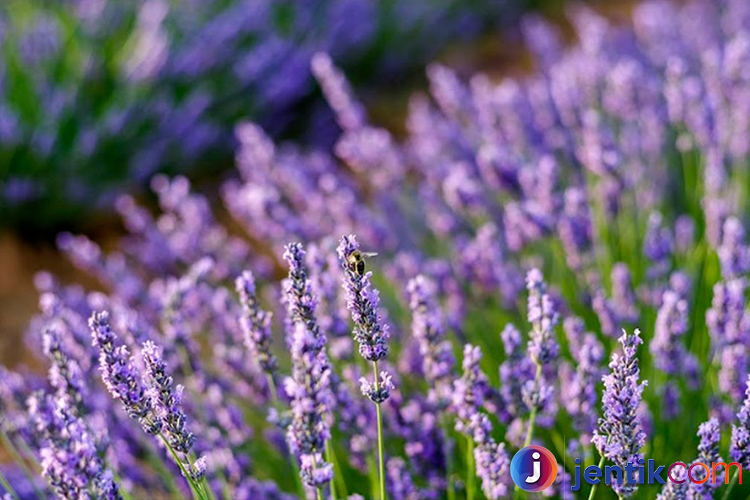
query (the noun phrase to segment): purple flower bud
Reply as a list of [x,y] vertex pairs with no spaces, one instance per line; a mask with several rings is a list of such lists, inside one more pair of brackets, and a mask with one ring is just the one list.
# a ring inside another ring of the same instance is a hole
[[732,432],[730,446],[730,460],[740,463],[743,468],[750,466],[750,374],[748,376],[745,393],[745,398],[737,415],[737,423],[732,426]]

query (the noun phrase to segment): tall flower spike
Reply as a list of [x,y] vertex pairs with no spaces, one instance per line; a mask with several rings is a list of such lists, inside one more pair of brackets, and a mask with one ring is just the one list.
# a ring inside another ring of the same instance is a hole
[[305,258],[305,251],[300,243],[287,244],[283,256],[289,266],[289,274],[282,284],[284,291],[283,301],[287,308],[290,327],[293,369],[291,378],[286,380],[286,390],[292,401],[292,421],[287,430],[287,441],[292,452],[298,460],[303,481],[309,486],[319,488],[330,481],[333,475],[333,467],[323,459],[326,441],[330,438],[331,407],[333,400],[330,383],[331,374],[325,349],[326,340],[317,323],[316,314],[317,298],[313,293]]
[[181,385],[175,385],[173,379],[168,373],[166,364],[164,360],[161,348],[151,341],[146,341],[142,348],[142,356],[146,370],[146,379],[148,383],[153,406],[162,419],[164,432],[170,445],[176,451],[188,455],[191,451],[196,437],[187,428],[186,422],[187,418],[182,409],[182,395],[185,388]]
[[256,288],[255,279],[251,271],[247,270],[236,278],[235,286],[240,298],[243,313],[240,319],[245,346],[255,357],[259,365],[264,372],[271,375],[276,371],[277,359],[271,351],[272,333],[271,326],[272,314],[262,309],[259,305]]
[[[715,418],[711,418],[709,421],[703,422],[700,426],[697,434],[700,438],[700,442],[698,448],[698,457],[694,463],[701,463],[710,464],[723,462],[719,449],[721,437],[721,430],[719,421]],[[697,482],[689,482],[687,498],[691,500],[709,500],[713,498],[713,491],[724,483],[723,478],[723,474],[718,467],[716,471],[717,476],[715,481],[706,481],[700,484]],[[695,479],[699,481],[705,479],[705,470],[701,467],[695,467]]]
[[330,439],[330,431],[327,416],[331,403],[329,385],[330,370],[322,361],[324,356],[318,345],[318,340],[303,322],[295,322],[292,334],[292,377],[287,378],[285,382],[286,393],[291,397],[292,420],[287,429],[287,443],[300,465],[300,471],[303,481],[311,487],[320,487],[329,482],[333,476],[333,466],[323,460],[326,439]]
[[543,365],[557,359],[558,353],[558,345],[554,335],[554,329],[559,320],[559,316],[554,303],[550,296],[546,293],[546,286],[541,272],[537,269],[533,269],[528,272],[526,279],[527,287],[529,292],[528,301],[528,321],[533,325],[532,338],[529,344],[529,354],[536,363]]
[[453,370],[454,362],[452,348],[450,342],[445,340],[441,312],[437,303],[435,284],[425,276],[420,275],[409,281],[407,288],[410,295],[410,307],[412,311],[412,332],[419,345],[419,349],[422,360],[422,368],[430,388],[431,398],[440,401],[446,400],[450,393],[450,378]]
[[371,272],[365,272],[364,261],[355,235],[343,236],[337,250],[344,273],[344,286],[347,296],[347,306],[355,323],[354,334],[355,339],[359,344],[359,353],[367,361],[378,361],[384,359],[388,353],[388,344],[389,334],[388,325],[383,323],[379,311],[379,292],[371,287]]
[[[603,377],[604,391],[602,399],[603,415],[594,434],[593,442],[601,454],[623,468],[629,463],[636,463],[641,457],[639,451],[645,443],[646,436],[638,414],[638,410],[647,381],[639,381],[640,374],[637,353],[638,345],[643,342],[640,336],[640,330],[636,329],[631,335],[624,331],[619,340],[623,347],[623,354],[614,353],[609,366],[611,372]],[[614,487],[618,494],[624,497],[630,497],[638,487],[624,483]]]
[[149,434],[158,434],[161,428],[161,419],[154,411],[151,400],[141,380],[141,375],[136,368],[134,362],[126,346],[116,346],[117,337],[111,328],[109,322],[109,314],[105,311],[93,313],[89,321],[92,337],[92,344],[99,349],[99,369],[106,388],[115,399],[121,402],[127,414],[141,423],[145,432]]

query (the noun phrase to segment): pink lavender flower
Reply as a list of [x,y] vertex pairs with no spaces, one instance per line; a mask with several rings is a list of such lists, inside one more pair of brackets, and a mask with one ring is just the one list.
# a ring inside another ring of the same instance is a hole
[[[642,343],[640,332],[637,328],[631,335],[624,331],[619,340],[623,347],[623,354],[613,354],[609,366],[611,372],[603,377],[605,389],[602,398],[603,416],[599,420],[598,428],[594,433],[592,441],[602,455],[622,467],[629,463],[637,463],[641,457],[640,450],[645,444],[646,436],[638,414],[638,410],[647,381],[639,381],[640,373],[636,354],[638,345]],[[630,497],[638,487],[624,483],[615,487],[619,495]]]
[[240,298],[243,313],[240,319],[245,346],[252,354],[263,371],[271,375],[275,372],[277,364],[276,356],[271,352],[272,333],[271,326],[272,314],[262,309],[259,304],[254,277],[251,271],[247,270],[235,280],[235,286]]

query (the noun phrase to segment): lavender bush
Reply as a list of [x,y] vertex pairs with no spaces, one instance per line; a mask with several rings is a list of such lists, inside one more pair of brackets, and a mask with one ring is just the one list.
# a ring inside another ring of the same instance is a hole
[[[635,7],[631,26],[615,25],[580,5],[568,11],[578,42],[566,48],[555,30],[536,17],[524,21],[527,40],[537,57],[533,75],[496,83],[480,74],[465,82],[446,66],[428,66],[430,94],[412,98],[404,139],[372,124],[342,73],[324,52],[312,57],[312,69],[343,130],[332,153],[273,143],[258,124],[243,122],[236,127],[238,175],[223,184],[221,201],[234,222],[224,225],[185,177],[155,176],[151,183],[161,210],[156,215],[125,196],[116,202],[129,234],[109,253],[85,236],[59,235],[59,245],[75,264],[100,281],[97,291],[62,282],[46,272],[37,276],[41,312],[29,323],[25,344],[49,370],[45,377],[23,367],[0,370],[0,438],[13,463],[2,464],[0,482],[11,497],[258,499],[316,498],[493,499],[517,497],[508,472],[510,457],[524,445],[539,444],[552,451],[560,463],[558,481],[545,494],[567,499],[575,457],[585,464],[622,465],[644,458],[660,464],[720,461],[725,456],[750,468],[750,315],[747,295],[750,251],[745,237],[750,149],[750,11],[738,0],[647,3]],[[624,485],[581,489],[576,498],[745,498],[736,474],[717,485]]]

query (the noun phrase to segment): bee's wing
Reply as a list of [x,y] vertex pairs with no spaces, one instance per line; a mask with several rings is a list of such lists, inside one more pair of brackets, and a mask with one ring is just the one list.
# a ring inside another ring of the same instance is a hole
[[374,257],[378,255],[378,253],[374,252],[361,252],[362,255],[366,257]]

